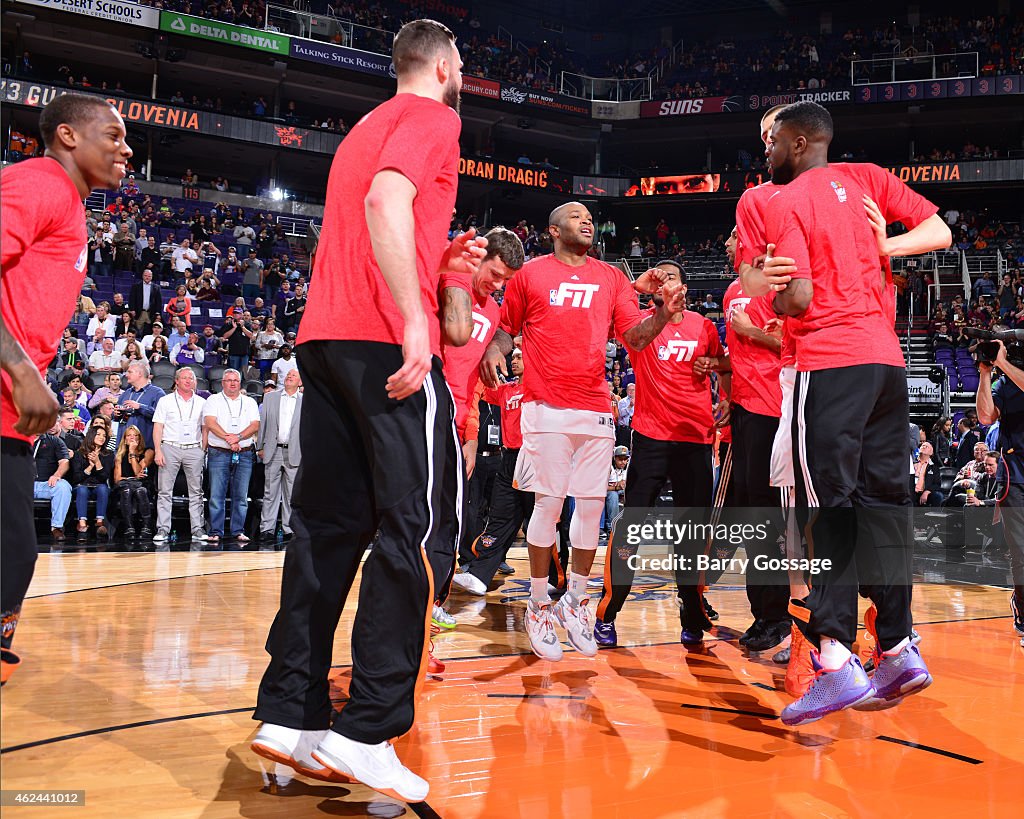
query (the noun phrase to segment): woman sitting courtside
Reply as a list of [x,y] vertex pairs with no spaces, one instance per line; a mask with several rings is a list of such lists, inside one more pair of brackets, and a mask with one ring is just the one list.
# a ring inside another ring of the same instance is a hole
[[96,504],[95,524],[97,538],[105,538],[108,533],[105,523],[109,494],[109,482],[113,472],[113,454],[104,450],[110,433],[105,425],[97,424],[90,427],[81,446],[73,454],[70,466],[72,483],[75,487],[75,496],[78,518],[78,535],[80,539],[86,539],[88,531],[88,502],[91,496],[95,498]]

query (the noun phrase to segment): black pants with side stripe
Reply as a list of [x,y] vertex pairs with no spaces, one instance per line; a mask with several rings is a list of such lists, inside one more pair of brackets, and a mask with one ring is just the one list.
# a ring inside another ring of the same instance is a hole
[[2,487],[3,513],[0,519],[0,577],[2,584],[0,603],[2,607],[2,650],[10,649],[25,597],[33,576],[38,553],[34,521],[33,485],[36,478],[36,468],[30,445],[19,439],[5,437],[0,444],[0,483]]
[[[674,508],[691,508],[694,514],[708,511],[712,503],[713,476],[710,444],[656,440],[643,435],[634,430],[632,439],[633,447],[626,478],[625,508],[653,508],[667,480],[671,480]],[[621,533],[617,538],[614,534],[609,537],[605,561],[604,587],[596,615],[604,622],[613,622],[628,597],[632,585],[622,581],[634,576],[627,561],[635,550],[625,546]],[[703,620],[702,602],[695,576],[687,577],[677,572],[677,589],[683,605],[680,614],[682,626],[698,626]],[[679,545],[678,553],[693,559],[704,547],[703,542],[687,542]]]
[[[778,418],[750,412],[735,402],[730,413],[733,439],[733,474],[736,507],[781,509],[781,492],[770,485],[772,448],[779,422]],[[756,563],[756,557],[784,558],[784,531],[785,519],[780,511],[777,529],[769,538],[762,540],[753,539],[746,543],[747,557],[750,561],[746,574],[746,591],[753,618],[771,622],[788,621],[789,586],[787,572],[779,570],[759,569]]]
[[442,499],[456,494],[444,485],[458,476],[449,463],[453,435],[453,404],[437,358],[421,390],[401,402],[386,397],[385,379],[403,365],[399,345],[357,341],[312,341],[298,346],[298,362],[304,385],[300,441],[303,459],[294,483],[292,525],[295,535],[287,550],[282,580],[281,601],[265,647],[272,658],[260,686],[255,719],[298,729],[327,729],[332,714],[327,680],[336,628],[367,546],[374,544],[364,564],[351,640],[353,669],[348,701],[332,729],[358,742],[377,743],[403,735],[413,724],[416,692],[425,665],[433,591],[427,552],[432,548],[454,554],[455,544],[441,522],[454,520],[457,510],[443,506]]
[[906,477],[906,431],[909,423],[906,377],[904,368],[872,364],[798,373],[794,396],[793,430],[797,515],[808,544],[808,557],[832,560],[832,570],[810,578],[811,592],[804,605],[790,608],[800,627],[815,645],[823,634],[851,646],[856,637],[858,586],[877,608],[877,628],[881,650],[888,650],[911,634],[912,555],[911,510]]

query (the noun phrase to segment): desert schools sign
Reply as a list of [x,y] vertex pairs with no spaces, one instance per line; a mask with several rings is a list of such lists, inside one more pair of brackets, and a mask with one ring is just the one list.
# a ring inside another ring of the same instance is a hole
[[45,7],[90,17],[155,29],[159,27],[159,17],[160,13],[157,9],[124,0],[16,0],[16,4],[24,4]]
[[221,42],[288,57],[290,37],[272,32],[238,26],[176,13],[160,12],[160,30],[217,42]]

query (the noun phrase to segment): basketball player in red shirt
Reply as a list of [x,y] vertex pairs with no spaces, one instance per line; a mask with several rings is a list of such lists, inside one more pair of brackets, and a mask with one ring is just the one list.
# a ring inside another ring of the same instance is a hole
[[[782,711],[785,725],[803,725],[850,706],[870,710],[890,707],[931,684],[931,676],[912,638],[910,553],[901,513],[909,508],[904,451],[891,444],[906,437],[908,404],[903,353],[892,325],[888,282],[878,263],[880,244],[871,222],[863,217],[868,191],[853,175],[828,165],[827,154],[833,131],[830,114],[816,103],[800,102],[779,111],[770,136],[769,160],[775,181],[788,186],[770,200],[765,213],[766,238],[779,254],[795,260],[793,279],[772,298],[775,312],[787,315],[795,344],[798,375],[794,393],[795,474],[798,512],[802,512],[808,539],[815,544],[815,558],[832,559],[832,569],[819,579],[804,602],[795,601],[792,609],[808,639],[821,650],[813,655],[817,676],[808,693]],[[856,635],[858,574],[861,588],[876,606],[876,672],[871,680],[850,650]]]
[[[636,377],[636,407],[632,422],[632,452],[626,476],[625,508],[652,508],[667,481],[671,479],[674,507],[707,510],[712,504],[713,483],[711,442],[714,431],[709,365],[695,366],[701,359],[725,357],[715,324],[697,312],[685,311],[674,315],[653,341],[638,351],[625,340]],[[618,642],[614,621],[630,591],[633,573],[627,562],[631,554],[614,534],[607,545],[603,594],[598,607],[594,636],[599,645],[612,646]],[[678,572],[676,579],[680,602],[681,641],[686,644],[702,643],[704,629],[711,626],[704,613],[697,580]],[[685,298],[685,272],[677,262],[663,261],[656,265],[665,286],[681,286]],[[680,544],[681,549],[695,554],[703,545],[703,541]],[[656,305],[646,312],[648,318],[660,309]]]
[[2,280],[0,287],[0,353],[2,357],[0,487],[4,504],[0,537],[2,561],[2,639],[0,643],[0,684],[5,683],[21,659],[10,649],[25,596],[32,578],[37,552],[34,522],[33,484],[36,472],[30,441],[53,426],[59,409],[55,398],[42,376],[54,354],[54,345],[72,315],[85,276],[87,244],[82,205],[92,189],[118,189],[133,151],[127,144],[124,122],[116,110],[100,97],[66,94],[50,102],[40,113],[39,126],[45,147],[44,156],[4,168],[0,177]]
[[[443,370],[454,401],[456,428],[468,482],[474,470],[478,441],[479,422],[467,435],[467,421],[477,410],[476,388],[479,382],[479,366],[485,352],[498,328],[500,309],[493,295],[503,289],[524,263],[525,257],[521,241],[515,233],[502,227],[495,227],[486,234],[487,254],[477,270],[472,275],[447,273],[441,276],[441,290],[460,289],[469,294],[472,307],[468,341],[461,345],[450,344],[447,335],[442,344]],[[467,532],[469,491],[465,489],[460,496],[451,500],[460,514],[448,523],[451,534],[451,547],[441,551],[427,550],[434,576],[435,600],[432,612],[432,623],[439,628],[453,629],[458,623],[442,606],[449,593],[454,570],[456,553]],[[445,543],[441,538],[434,541],[438,549]],[[435,659],[435,670],[440,667]]]
[[[437,523],[458,513],[441,500],[459,493],[444,484],[462,479],[449,460],[457,456],[453,405],[442,371],[438,291],[439,271],[472,272],[485,254],[485,243],[470,232],[445,245],[456,194],[460,125],[458,112],[462,62],[451,31],[432,20],[417,20],[402,27],[393,43],[398,92],[353,127],[336,153],[328,180],[324,224],[296,352],[305,390],[302,411],[303,464],[294,486],[292,524],[295,534],[284,566],[280,607],[266,644],[271,661],[261,683],[255,718],[263,722],[252,744],[254,752],[326,781],[357,781],[405,801],[418,802],[428,796],[428,783],[401,765],[389,741],[409,731],[429,649],[430,614],[434,597],[426,552],[444,532]],[[328,679],[336,626],[369,543],[374,544],[363,566],[359,602],[351,637],[353,665],[348,702],[332,726]]]
[[[561,660],[562,648],[553,628],[555,618],[566,628],[571,644],[586,657],[597,653],[586,586],[598,542],[614,439],[604,366],[607,341],[612,331],[637,352],[650,344],[685,306],[680,283],[668,284],[663,289],[664,304],[651,315],[642,318],[633,288],[621,271],[588,255],[595,233],[591,215],[584,205],[572,201],[553,210],[548,227],[554,242],[554,254],[528,262],[505,291],[500,327],[480,367],[485,386],[498,387],[497,370],[505,371],[505,356],[512,351],[512,337],[522,332],[525,369],[522,420],[523,444],[517,462],[515,486],[535,493],[535,506],[527,532],[531,569],[531,594],[525,620],[533,651],[543,659]],[[563,502],[568,495],[576,499],[570,530],[573,553],[567,593],[552,607],[547,590],[551,551]]]
[[518,348],[513,350],[511,357],[511,370],[513,379],[494,388],[485,388],[483,395],[486,401],[500,408],[502,446],[500,470],[495,477],[490,501],[488,518],[484,530],[471,547],[472,558],[462,565],[463,570],[454,576],[453,585],[471,594],[482,596],[486,593],[518,532],[533,512],[534,494],[517,489],[513,484],[516,464],[522,443],[520,419],[524,388],[522,382],[524,369],[522,351]]

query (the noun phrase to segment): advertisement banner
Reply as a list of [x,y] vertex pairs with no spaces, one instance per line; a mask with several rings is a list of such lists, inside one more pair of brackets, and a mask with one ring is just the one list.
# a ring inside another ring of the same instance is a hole
[[[148,100],[109,96],[98,93],[88,92],[96,96],[103,97],[120,112],[126,123],[156,127],[167,130],[203,134],[242,142],[262,144],[324,154],[333,154],[341,141],[341,135],[332,132],[284,125],[277,123],[231,116]],[[38,108],[44,106],[58,96],[68,93],[70,89],[6,79],[0,81],[0,98],[4,103]],[[74,93],[88,93],[76,87]]]
[[289,36],[273,32],[238,26],[207,19],[163,11],[160,15],[160,29],[164,31],[216,42],[221,42],[282,56],[289,56]]
[[855,99],[857,103],[865,104],[889,102],[907,102],[912,103],[924,100],[1011,95],[1021,94],[1022,81],[1021,75],[1004,75],[1006,76],[969,78],[944,80],[928,80],[900,83],[886,83],[858,86],[855,90]]
[[941,385],[932,383],[927,377],[907,376],[907,383],[909,402],[913,404],[924,403],[928,403],[941,404],[942,400],[941,389]]
[[496,161],[484,158],[460,157],[459,164],[459,174],[461,179],[473,179],[508,184],[523,188],[531,188],[563,194],[571,193],[572,181],[570,176],[558,170],[537,166]]
[[153,29],[159,28],[160,13],[157,9],[124,0],[15,0],[16,4],[22,4],[45,7],[80,15]]
[[463,75],[463,79],[462,94],[482,97],[494,100],[501,100],[501,84],[497,81],[465,75]]
[[374,75],[395,78],[394,67],[390,57],[322,42],[295,37],[291,38],[289,55],[294,58],[311,61]]
[[753,111],[765,110],[778,105],[787,105],[799,101],[812,101],[826,107],[839,104],[847,104],[853,102],[853,96],[850,89],[843,90],[797,91],[781,93],[747,95],[746,102],[747,109]]
[[644,118],[655,117],[672,117],[711,113],[736,112],[743,110],[743,102],[741,97],[737,96],[729,97],[713,97],[643,102],[640,107],[640,116]]
[[500,94],[501,101],[512,104],[544,109],[556,112],[588,116],[591,112],[590,103],[584,100],[548,92],[543,92],[502,83]]

